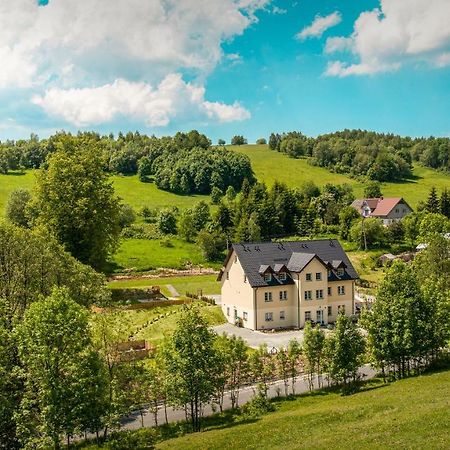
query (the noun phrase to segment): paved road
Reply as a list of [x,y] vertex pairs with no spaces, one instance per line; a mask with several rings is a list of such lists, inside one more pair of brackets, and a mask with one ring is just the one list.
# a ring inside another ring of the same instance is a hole
[[[137,429],[142,427],[140,412],[135,412],[128,417],[122,420],[122,429]],[[239,397],[239,404],[241,405],[251,400],[255,393],[255,386],[249,386],[240,390]],[[272,383],[267,394],[270,398],[274,398],[284,393],[284,382],[282,380]],[[184,410],[175,410],[168,407],[168,421],[173,422],[185,420],[185,414]],[[309,390],[306,376],[298,379],[295,385],[295,390],[296,394],[307,392]],[[368,364],[360,368],[360,373],[366,380],[374,377],[376,373]],[[144,416],[144,427],[151,427],[155,425],[153,413],[146,413]],[[223,406],[225,410],[231,408],[231,398],[226,393]],[[162,408],[158,410],[158,423],[161,424],[165,422],[164,409]],[[211,405],[207,405],[204,410],[204,416],[208,416],[217,411],[218,406],[214,412]],[[317,389],[317,379],[314,381],[315,389]]]

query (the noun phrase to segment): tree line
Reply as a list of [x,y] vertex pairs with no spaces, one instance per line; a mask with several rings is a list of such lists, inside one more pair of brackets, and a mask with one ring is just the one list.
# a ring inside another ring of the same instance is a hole
[[338,132],[321,135],[315,138],[308,137],[297,131],[280,134],[276,133],[271,134],[268,142],[271,149],[282,152],[293,158],[307,157],[310,163],[338,173],[346,173],[356,177],[362,175],[372,180],[385,181],[397,181],[411,177],[412,161],[417,161],[428,167],[446,171],[450,171],[450,138],[418,138],[402,137],[397,135],[358,130],[344,130]]
[[182,194],[208,194],[215,189],[223,192],[229,185],[238,190],[245,178],[252,182],[254,178],[249,158],[244,155],[229,151],[222,147],[213,147],[210,140],[204,135],[195,130],[185,133],[179,132],[172,136],[160,137],[141,135],[139,132],[105,136],[92,132],[79,133],[73,136],[69,133],[61,132],[41,140],[34,134],[27,140],[7,141],[0,144],[0,173],[11,171],[44,167],[49,156],[56,152],[71,139],[77,147],[94,148],[101,155],[104,170],[125,175],[138,174],[141,181],[154,180],[158,188]]

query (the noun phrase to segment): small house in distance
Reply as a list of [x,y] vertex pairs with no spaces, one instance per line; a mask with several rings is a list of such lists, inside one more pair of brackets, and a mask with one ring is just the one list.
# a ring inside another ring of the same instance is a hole
[[287,242],[240,243],[232,245],[217,280],[222,283],[221,294],[222,308],[227,321],[254,330],[263,330],[279,328],[302,328],[307,321],[323,324],[334,323],[340,310],[350,317],[354,312],[354,284],[358,276],[348,257],[338,241],[333,239]]
[[389,225],[394,222],[401,220],[405,216],[413,211],[412,209],[403,198],[386,198],[382,197],[378,198],[357,199],[350,205],[357,210],[359,214],[362,214],[364,206],[370,208],[370,217],[378,218],[383,221],[383,225]]

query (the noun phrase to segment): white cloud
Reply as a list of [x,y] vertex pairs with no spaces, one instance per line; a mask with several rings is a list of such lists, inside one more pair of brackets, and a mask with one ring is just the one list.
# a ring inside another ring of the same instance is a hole
[[277,6],[273,6],[272,11],[273,14],[278,15],[283,15],[287,13],[287,9],[281,8]]
[[[223,57],[222,44],[243,33],[249,26],[257,21],[256,12],[267,5],[271,0],[50,0],[47,6],[38,6],[37,0],[15,0],[11,2],[0,0],[0,59],[2,66],[0,73],[0,89],[21,88],[32,89],[37,95],[36,99],[45,99],[57,109],[55,95],[61,94],[66,102],[72,106],[71,112],[60,111],[61,116],[70,118],[73,123],[98,122],[103,117],[107,118],[112,114],[106,111],[102,112],[86,97],[92,93],[102,99],[115,97],[112,93],[125,88],[125,82],[129,80],[127,89],[147,86],[165,82],[170,74],[186,72],[202,86],[205,79]],[[84,105],[91,103],[88,113],[74,107],[77,101]],[[190,89],[179,90],[179,95],[187,95],[186,102],[190,101]],[[164,122],[166,117],[174,117],[172,113],[164,115],[162,120],[151,118],[150,122]],[[219,114],[208,113],[209,118],[213,116],[220,120]],[[227,112],[223,116],[230,117],[234,115]],[[188,83],[184,86],[195,86]]]
[[343,37],[331,37],[326,40],[325,51],[325,53],[332,53],[340,51],[351,50],[353,41],[351,38]]
[[181,75],[175,73],[165,77],[155,89],[150,85],[143,82],[131,82],[121,79],[116,79],[113,83],[93,88],[73,88],[69,89],[53,88],[47,90],[43,96],[33,96],[32,102],[41,107],[50,115],[62,118],[72,124],[81,127],[109,122],[118,116],[122,115],[145,121],[150,126],[166,126],[174,117],[207,118],[223,122],[250,119],[250,113],[237,102],[232,105],[216,102],[204,101],[205,87],[183,82]]
[[450,65],[450,52],[446,52],[437,56],[435,63],[437,67],[445,67],[449,65]]
[[337,10],[331,14],[325,17],[317,15],[311,24],[303,29],[303,30],[296,35],[298,39],[302,40],[306,39],[310,37],[321,37],[324,32],[328,29],[340,23],[342,19],[341,15]]
[[357,59],[356,63],[348,64],[338,61],[330,62],[325,74],[338,76],[357,75],[389,71],[398,69],[404,64],[410,62],[423,62],[440,67],[447,65],[447,55],[450,48],[450,0],[381,0],[379,8],[361,13],[354,25],[354,30],[350,37],[334,37],[328,39],[325,48],[325,52],[329,53],[337,51],[350,50]]

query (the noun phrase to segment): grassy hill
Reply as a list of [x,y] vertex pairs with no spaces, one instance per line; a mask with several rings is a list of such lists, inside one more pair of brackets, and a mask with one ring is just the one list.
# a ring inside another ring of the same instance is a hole
[[260,418],[239,424],[219,424],[211,427],[208,431],[165,441],[157,445],[157,449],[171,449],[175,448],[192,449],[262,449],[340,448],[375,449],[391,448],[442,449],[447,448],[450,441],[450,370],[383,385],[379,380],[369,384],[363,392],[349,396],[342,396],[336,393],[315,392],[297,397],[294,401],[277,401],[277,410]]
[[[310,179],[320,186],[328,182],[336,184],[348,183],[352,185],[356,196],[362,196],[364,184],[345,175],[332,173],[325,169],[309,165],[305,159],[292,159],[283,154],[269,149],[267,145],[246,145],[242,146],[228,146],[233,150],[248,155],[258,180],[263,181],[270,186],[277,179],[292,187],[298,187]],[[171,239],[171,247],[162,247],[159,240],[154,241],[135,239],[124,240],[111,265],[111,271],[118,272],[131,268],[140,271],[161,267],[170,267],[179,268],[184,267],[186,260],[196,264],[201,264],[203,260],[200,250],[195,244],[185,242],[179,239]],[[197,195],[183,196],[160,190],[152,183],[141,183],[137,176],[124,176],[114,175],[112,178],[117,194],[137,211],[142,207],[158,208],[176,206],[181,210],[190,207],[203,199],[209,201],[209,197]],[[415,165],[412,179],[401,183],[383,183],[382,189],[385,196],[402,196],[414,209],[420,200],[425,200],[431,187],[435,186],[439,191],[450,186],[450,175]],[[23,174],[0,175],[0,216],[4,214],[5,207],[10,191],[21,188],[31,189],[34,183],[35,175],[33,171],[28,171]]]
[[[356,196],[362,196],[364,187],[363,183],[342,174],[331,173],[325,168],[313,166],[307,163],[306,159],[293,159],[282,153],[270,150],[267,145],[244,145],[242,146],[229,146],[229,148],[249,156],[254,171],[258,180],[263,181],[270,186],[276,180],[284,182],[291,187],[299,187],[303,182],[311,180],[320,186],[326,183],[340,184],[347,183],[352,185]],[[413,179],[399,183],[383,183],[382,188],[384,196],[404,197],[414,209],[420,200],[425,200],[431,187],[435,186],[440,192],[444,187],[450,187],[450,175],[420,166],[416,165],[413,171]]]
[[[311,180],[320,186],[329,183],[339,184],[348,183],[352,185],[356,196],[362,196],[364,184],[345,175],[332,173],[324,168],[309,165],[305,159],[293,159],[281,153],[270,150],[267,145],[244,145],[242,146],[228,146],[229,149],[248,155],[250,159],[257,178],[270,186],[276,180],[281,181],[292,187],[300,187],[303,182]],[[143,206],[158,208],[170,206],[176,206],[181,209],[190,207],[202,199],[208,200],[208,196],[194,195],[183,196],[160,190],[152,183],[141,183],[137,176],[123,176],[113,175],[112,179],[117,193],[123,200],[137,210]],[[450,175],[420,166],[415,166],[413,172],[413,179],[400,183],[383,183],[382,189],[385,196],[403,196],[414,208],[419,201],[425,199],[431,187],[434,186],[439,190],[450,186]],[[34,182],[34,171],[28,171],[23,174],[0,175],[0,211],[3,212],[9,194],[13,189],[24,188],[31,189]]]
[[[140,182],[137,176],[124,176],[114,175],[112,178],[117,195],[122,198],[124,202],[130,204],[137,212],[142,206],[147,206],[151,208],[161,208],[171,206],[176,206],[182,209],[190,207],[194,205],[202,199],[210,200],[208,196],[192,195],[182,196],[158,189],[154,183],[144,183]],[[11,173],[7,175],[0,174],[0,215],[4,214],[5,208],[9,194],[13,190],[21,188],[28,189],[32,189],[35,179],[35,175],[34,171],[27,171],[23,174],[15,173]]]

